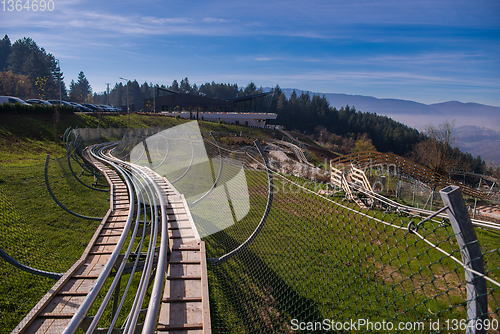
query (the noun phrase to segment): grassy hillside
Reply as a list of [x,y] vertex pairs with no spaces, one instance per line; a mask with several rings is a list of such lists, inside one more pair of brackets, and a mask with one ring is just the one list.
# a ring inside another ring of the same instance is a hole
[[128,127],[171,126],[180,124],[184,121],[169,117],[142,115],[135,114],[125,115],[93,115],[79,114],[61,115],[61,116],[56,128],[56,135],[54,135],[55,122],[52,115],[30,115],[8,114],[2,116],[2,121],[0,125],[0,164],[5,165],[27,165],[43,162],[47,153],[58,157],[65,154],[61,138],[65,131],[68,127],[91,128],[104,127],[102,128],[119,127]]
[[[59,121],[55,127],[54,116],[41,114],[35,115],[3,114],[0,126],[0,165],[9,166],[22,166],[43,163],[47,154],[57,158],[66,154],[61,138],[67,128],[95,128],[99,127],[104,128],[142,128],[156,126],[172,127],[190,121],[166,116],[134,113],[129,115],[125,114],[117,115],[83,114],[77,114],[61,115]],[[254,137],[280,139],[284,136],[278,131],[226,124],[199,121],[200,129],[205,132],[209,131],[227,133],[229,135],[219,134],[218,137],[224,145],[250,144]],[[324,163],[324,154],[314,152],[312,156],[313,162]],[[56,135],[53,134],[56,127]],[[250,135],[250,139],[245,137]]]

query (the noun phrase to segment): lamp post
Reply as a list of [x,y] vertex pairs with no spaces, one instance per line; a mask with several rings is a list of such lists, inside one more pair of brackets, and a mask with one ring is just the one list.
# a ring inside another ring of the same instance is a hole
[[57,123],[59,122],[60,118],[60,114],[59,114],[62,102],[61,89],[61,76],[60,63],[58,59],[56,59],[58,68],[59,88],[59,93],[60,97],[59,101],[59,105],[55,107],[54,118],[54,141],[57,142]]
[[129,105],[128,90],[128,79],[127,79],[120,77],[118,78],[127,82],[127,113],[129,113]]
[[59,96],[60,94],[59,105],[60,105],[62,100],[61,87],[61,76],[60,63],[59,59],[56,59],[58,68],[58,72],[59,86]]
[[127,79],[120,77],[118,77],[122,80],[126,81],[127,83],[127,107],[128,121],[127,128],[130,128],[130,117],[129,106],[128,89],[128,79]]

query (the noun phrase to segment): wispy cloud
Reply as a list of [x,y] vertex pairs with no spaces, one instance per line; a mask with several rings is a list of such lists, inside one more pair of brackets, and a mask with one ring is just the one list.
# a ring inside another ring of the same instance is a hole
[[165,83],[189,75],[204,81],[220,80],[244,84],[250,81],[293,86],[304,89],[323,91],[350,89],[367,92],[383,88],[390,92],[406,87],[406,92],[424,92],[436,95],[446,91],[462,93],[466,89],[480,96],[481,91],[498,96],[500,69],[498,54],[500,50],[500,2],[492,0],[432,0],[412,1],[390,0],[355,0],[347,1],[311,0],[307,2],[293,0],[230,2],[224,0],[177,2],[155,0],[110,2],[91,0],[56,1],[56,9],[51,12],[0,12],[0,28],[14,40],[26,36],[32,37],[38,44],[62,60],[64,73],[95,70],[97,85],[102,85],[106,76],[117,77],[116,72],[125,77],[162,78]]

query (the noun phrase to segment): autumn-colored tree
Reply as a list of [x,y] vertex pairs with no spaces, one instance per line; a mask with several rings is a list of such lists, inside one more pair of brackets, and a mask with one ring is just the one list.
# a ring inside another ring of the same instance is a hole
[[11,96],[19,97],[24,99],[29,97],[31,93],[31,85],[29,80],[26,76],[13,74],[11,71],[6,71],[4,72],[0,72],[0,95]]
[[359,138],[355,141],[355,145],[353,149],[352,148],[351,153],[369,151],[376,151],[376,147],[373,144],[370,138],[365,134]]
[[37,94],[39,98],[45,100],[47,95],[46,93],[46,89],[48,81],[48,77],[44,76],[46,77],[37,77],[35,84],[35,85],[37,89]]

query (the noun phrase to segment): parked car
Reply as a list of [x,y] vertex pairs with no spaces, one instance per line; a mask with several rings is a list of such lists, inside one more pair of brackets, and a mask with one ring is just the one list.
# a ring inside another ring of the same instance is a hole
[[104,109],[107,112],[115,112],[115,109],[113,107],[106,105],[100,105],[100,107]]
[[68,102],[74,107],[76,111],[81,112],[92,112],[93,110],[81,104],[79,104],[75,102]]
[[62,100],[49,100],[47,101],[54,105],[60,105],[72,107],[74,106],[69,103],[69,102]]
[[90,109],[94,112],[100,112],[103,110],[101,109],[97,106],[93,104],[89,104],[85,103],[86,104],[81,104],[84,106]]
[[37,104],[46,106],[50,106],[53,105],[49,102],[45,100],[39,99],[29,99],[25,101],[28,102],[26,103],[33,105]]
[[0,105],[4,103],[14,104],[18,103],[22,105],[30,105],[23,100],[19,98],[15,97],[7,96],[0,96]]

